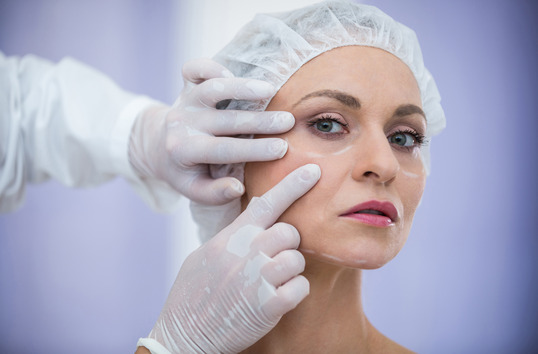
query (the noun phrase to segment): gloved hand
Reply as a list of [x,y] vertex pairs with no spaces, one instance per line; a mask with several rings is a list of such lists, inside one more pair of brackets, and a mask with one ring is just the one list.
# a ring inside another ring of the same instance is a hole
[[166,182],[179,192],[195,202],[212,205],[223,204],[242,195],[245,187],[238,179],[228,176],[213,180],[209,174],[208,164],[226,164],[253,161],[266,161],[281,158],[287,150],[287,143],[280,138],[246,139],[227,137],[242,134],[276,134],[285,132],[292,128],[295,122],[293,116],[287,112],[261,112],[222,110],[216,110],[216,103],[227,99],[244,100],[259,100],[272,97],[276,89],[266,82],[248,79],[234,78],[232,73],[221,65],[209,59],[201,59],[185,63],[183,70],[185,87],[172,107],[160,106],[149,108],[137,118],[130,137],[129,156],[132,166],[142,178],[155,178]]
[[316,165],[306,165],[294,171],[261,197],[252,199],[245,211],[233,222],[209,241],[188,256],[181,268],[158,320],[148,338],[141,339],[138,345],[147,347],[153,353],[235,353],[247,348],[256,342],[273,328],[284,314],[296,307],[309,293],[309,282],[300,273],[304,270],[305,260],[301,253],[296,250],[300,242],[298,231],[289,224],[275,222],[284,211],[297,199],[307,192],[320,178],[320,168]]

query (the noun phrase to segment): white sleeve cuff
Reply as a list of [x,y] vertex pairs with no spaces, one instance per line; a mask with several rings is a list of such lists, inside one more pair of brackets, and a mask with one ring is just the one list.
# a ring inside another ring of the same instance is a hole
[[171,354],[171,352],[160,343],[157,341],[151,338],[141,338],[138,340],[137,347],[138,347],[142,346],[149,350],[152,354]]
[[137,117],[146,109],[153,105],[163,105],[163,104],[148,97],[144,96],[138,96],[127,104],[123,110],[122,110],[111,135],[110,152],[112,159],[116,162],[119,174],[129,179],[134,180],[139,179],[132,167],[129,161],[129,142],[132,129]]
[[116,173],[124,177],[147,204],[154,210],[160,212],[174,212],[178,208],[181,195],[169,185],[163,181],[152,179],[143,179],[139,177],[133,168],[129,160],[129,147],[131,132],[136,120],[141,113],[149,107],[153,105],[165,105],[162,103],[145,96],[138,96],[127,104],[121,112],[118,120],[111,135],[110,154],[116,167]]

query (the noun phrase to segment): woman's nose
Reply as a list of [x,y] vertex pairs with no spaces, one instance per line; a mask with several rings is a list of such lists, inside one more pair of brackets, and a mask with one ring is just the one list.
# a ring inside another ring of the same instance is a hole
[[352,178],[358,181],[365,181],[369,180],[376,183],[387,184],[391,182],[395,178],[400,166],[399,162],[394,153],[394,151],[385,135],[380,133],[368,134],[366,133],[356,141],[354,166],[352,172]]

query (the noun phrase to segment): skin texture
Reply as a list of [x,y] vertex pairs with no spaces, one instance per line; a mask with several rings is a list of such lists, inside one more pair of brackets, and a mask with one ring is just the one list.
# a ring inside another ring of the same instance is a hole
[[[307,163],[316,163],[321,167],[322,175],[316,186],[291,206],[278,220],[296,226],[301,236],[300,250],[306,258],[305,277],[310,281],[310,295],[292,311],[285,315],[274,329],[257,343],[245,351],[254,353],[275,352],[407,352],[407,350],[380,334],[366,319],[361,305],[361,270],[381,267],[397,255],[403,246],[409,233],[415,211],[421,199],[425,183],[425,171],[420,155],[417,135],[425,135],[426,122],[421,110],[420,93],[414,76],[406,65],[390,53],[371,47],[350,46],[334,49],[315,58],[298,70],[274,97],[266,110],[290,111],[296,118],[295,128],[284,134],[274,136],[288,140],[289,148],[285,157],[279,161],[247,163],[245,167],[245,194],[241,202],[244,209],[251,198],[263,194],[294,169]],[[375,226],[343,215],[352,207],[371,200],[393,203],[399,215],[387,226]]]

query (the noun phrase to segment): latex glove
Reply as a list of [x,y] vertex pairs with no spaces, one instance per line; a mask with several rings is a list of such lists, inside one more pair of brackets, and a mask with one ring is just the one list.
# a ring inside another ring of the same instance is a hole
[[309,293],[309,284],[306,278],[300,275],[304,270],[305,262],[303,255],[296,249],[301,241],[298,232],[292,225],[274,222],[293,202],[304,194],[316,183],[320,176],[320,168],[316,165],[306,165],[292,172],[278,184],[261,197],[253,199],[246,209],[238,218],[209,241],[188,256],[181,268],[160,316],[149,336],[139,342],[154,353],[192,353],[235,353],[247,348],[256,342],[273,328],[284,314],[296,307]]
[[142,178],[155,178],[166,182],[179,192],[192,200],[203,204],[216,205],[223,204],[242,195],[244,191],[244,185],[236,178],[228,176],[213,180],[209,174],[208,164],[227,164],[252,161],[266,161],[281,158],[287,152],[287,143],[280,138],[246,139],[227,137],[242,134],[277,134],[290,130],[294,124],[294,117],[289,112],[263,112],[220,110],[215,109],[217,103],[226,99],[245,100],[259,100],[272,97],[276,89],[266,82],[248,79],[234,78],[232,73],[221,65],[209,59],[200,59],[185,64],[183,69],[184,89],[172,107],[161,106],[148,108],[136,121],[131,134],[129,149],[129,156],[132,166]]

